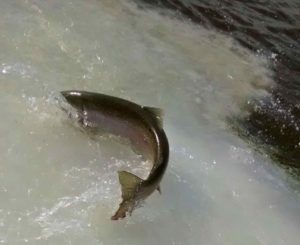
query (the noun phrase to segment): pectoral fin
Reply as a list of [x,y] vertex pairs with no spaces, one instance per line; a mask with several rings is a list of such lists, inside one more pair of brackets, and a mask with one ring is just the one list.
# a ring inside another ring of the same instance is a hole
[[123,200],[129,200],[134,197],[135,193],[136,192],[138,187],[141,183],[143,180],[137,176],[126,171],[120,171],[118,172],[119,176],[119,181],[121,185],[122,191],[122,196]]
[[161,194],[161,189],[159,185],[156,190],[160,193],[158,194]]

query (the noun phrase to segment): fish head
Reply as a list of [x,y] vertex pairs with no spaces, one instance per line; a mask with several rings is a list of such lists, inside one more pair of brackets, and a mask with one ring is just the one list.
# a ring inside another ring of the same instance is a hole
[[75,122],[78,122],[80,125],[83,124],[83,120],[85,112],[84,111],[84,102],[82,97],[82,93],[78,91],[62,91],[61,94],[63,98],[59,100],[59,106],[68,116],[71,119]]
[[83,101],[82,92],[78,91],[62,91],[61,93],[64,98],[66,101],[68,103],[73,107],[80,111],[82,110],[83,106]]

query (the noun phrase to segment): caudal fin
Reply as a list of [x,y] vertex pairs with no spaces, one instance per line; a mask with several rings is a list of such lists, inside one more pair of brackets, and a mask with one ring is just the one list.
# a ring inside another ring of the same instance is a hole
[[119,176],[119,181],[121,185],[122,193],[122,199],[123,199],[119,206],[119,208],[116,212],[111,218],[112,220],[116,220],[125,218],[127,213],[131,214],[131,213],[135,207],[136,203],[136,200],[134,199],[136,192],[137,192],[140,185],[143,180],[137,176],[128,172],[124,171],[120,171],[118,172]]
[[133,198],[139,186],[143,180],[137,176],[133,174],[126,171],[120,171],[118,172],[119,176],[119,181],[121,185],[122,191],[122,196],[123,200],[129,200]]

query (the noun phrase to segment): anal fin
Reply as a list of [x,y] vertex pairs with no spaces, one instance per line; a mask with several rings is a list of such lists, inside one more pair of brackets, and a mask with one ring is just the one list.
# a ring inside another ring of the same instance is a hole
[[161,189],[159,185],[156,190],[160,193],[158,194],[161,194]]

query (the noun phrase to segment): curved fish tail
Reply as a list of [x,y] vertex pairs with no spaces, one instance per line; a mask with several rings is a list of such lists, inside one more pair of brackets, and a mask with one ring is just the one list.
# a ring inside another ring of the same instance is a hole
[[134,208],[135,208],[136,202],[135,198],[141,184],[143,180],[137,176],[133,174],[126,171],[119,171],[118,173],[119,177],[119,181],[121,185],[122,195],[122,199],[123,199],[119,206],[119,208],[116,212],[111,218],[112,220],[116,220],[121,219],[126,217],[126,213],[127,213],[131,214]]

